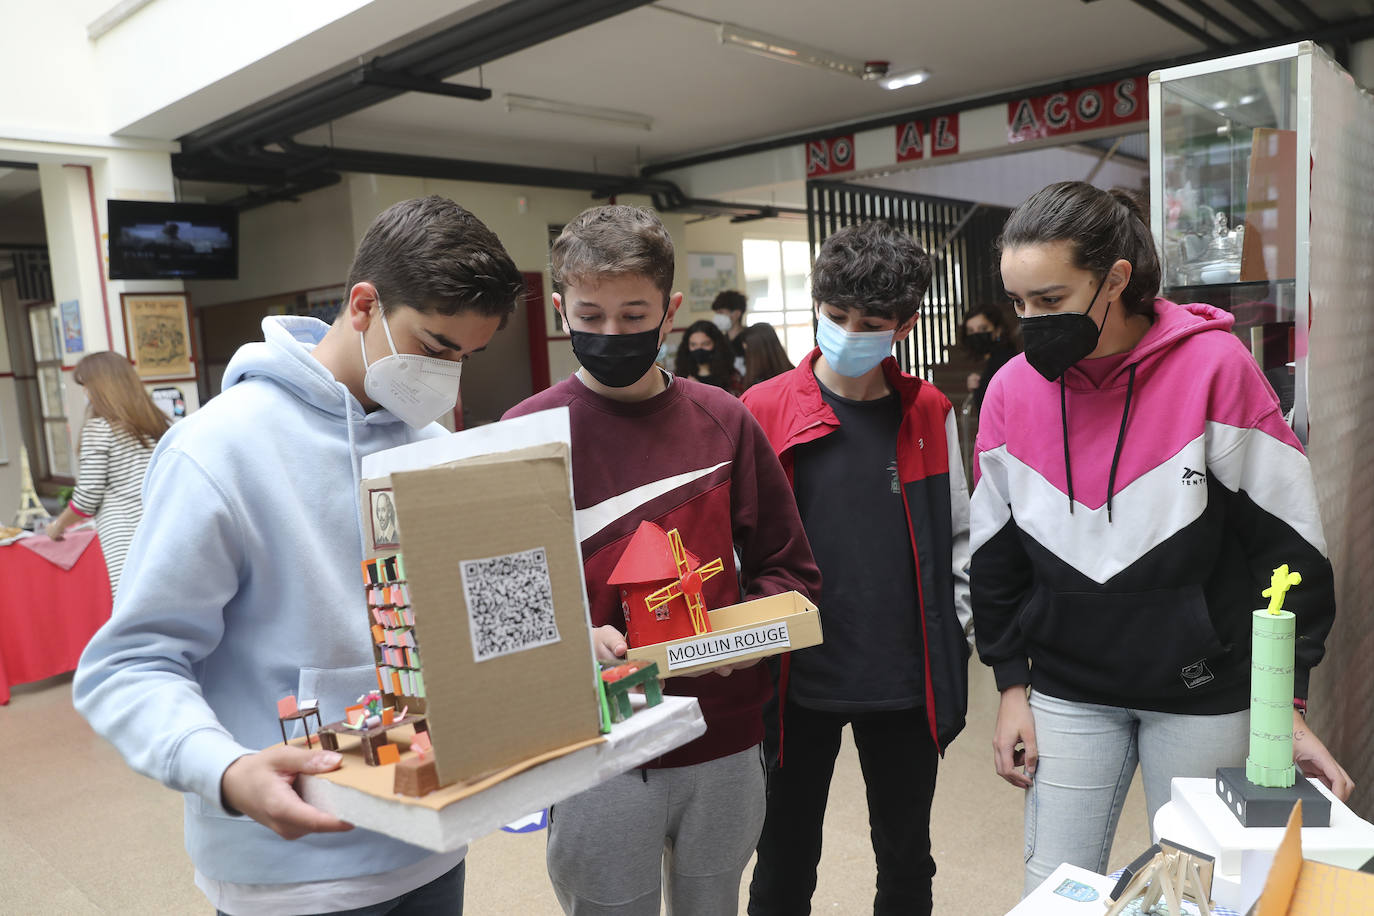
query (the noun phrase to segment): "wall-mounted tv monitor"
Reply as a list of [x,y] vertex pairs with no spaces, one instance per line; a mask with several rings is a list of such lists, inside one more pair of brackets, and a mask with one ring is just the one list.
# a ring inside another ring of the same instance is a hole
[[234,208],[213,205],[117,200],[108,200],[109,277],[113,280],[160,279],[236,279],[238,270],[238,213]]

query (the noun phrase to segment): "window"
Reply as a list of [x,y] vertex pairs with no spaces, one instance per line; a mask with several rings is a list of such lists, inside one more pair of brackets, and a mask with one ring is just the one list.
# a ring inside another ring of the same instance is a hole
[[63,399],[62,354],[56,307],[52,302],[29,306],[28,313],[38,387],[40,439],[43,454],[38,456],[35,479],[75,478],[75,462],[72,454],[70,432]]
[[774,325],[792,363],[799,363],[815,346],[809,283],[810,263],[809,244],[803,241],[767,239],[743,239],[744,276],[749,305],[746,323],[763,321]]

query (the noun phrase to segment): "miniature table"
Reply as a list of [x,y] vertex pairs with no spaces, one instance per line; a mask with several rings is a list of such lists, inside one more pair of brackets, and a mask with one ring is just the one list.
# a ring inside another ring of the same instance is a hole
[[9,703],[11,686],[41,680],[74,670],[84,648],[94,634],[110,617],[112,602],[109,579],[98,539],[94,539],[70,570],[64,570],[30,550],[15,544],[0,547],[0,576],[13,585],[0,596],[0,705]]
[[[1206,778],[1173,778],[1171,785],[1171,799],[1155,815],[1153,834],[1215,856],[1213,899],[1237,910],[1247,910],[1262,890],[1264,876],[1285,830],[1281,827],[1244,827],[1216,795],[1215,780]],[[1361,819],[1336,798],[1317,779],[1310,782],[1332,801],[1330,827],[1304,827],[1302,831],[1303,857],[1317,862],[1357,869],[1374,854],[1374,826]]]
[[360,738],[362,750],[369,765],[378,766],[377,748],[390,743],[387,734],[393,728],[413,725],[416,732],[427,732],[427,724],[424,716],[408,715],[388,723],[361,729],[352,728],[342,721],[334,722],[320,728],[318,732],[323,749],[338,751],[337,736],[341,734],[351,735]]

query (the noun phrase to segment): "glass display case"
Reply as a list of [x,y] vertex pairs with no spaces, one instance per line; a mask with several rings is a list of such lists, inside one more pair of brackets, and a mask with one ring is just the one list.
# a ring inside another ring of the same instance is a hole
[[1204,302],[1234,313],[1234,333],[1248,346],[1278,394],[1285,413],[1295,408],[1300,304],[1307,300],[1298,288],[1299,228],[1307,222],[1299,219],[1299,163],[1310,159],[1299,150],[1302,118],[1310,109],[1299,90],[1302,45],[1291,46],[1155,72],[1150,79],[1152,222],[1161,260],[1163,296],[1179,302]]

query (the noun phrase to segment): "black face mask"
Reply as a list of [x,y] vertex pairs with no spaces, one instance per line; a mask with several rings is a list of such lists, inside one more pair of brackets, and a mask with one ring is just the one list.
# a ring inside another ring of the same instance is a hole
[[659,351],[659,334],[667,311],[665,306],[665,312],[657,327],[647,331],[616,335],[590,333],[569,329],[573,352],[579,363],[601,384],[609,388],[626,388],[640,380],[654,364]]
[[712,360],[714,351],[709,349],[699,348],[700,349],[689,350],[689,357],[696,365],[700,366],[709,364]]
[[989,332],[975,332],[965,334],[965,344],[969,351],[975,355],[987,355],[991,353],[994,341],[993,334]]
[[1103,276],[1086,311],[1082,313],[1052,313],[1031,318],[1022,318],[1020,323],[1027,362],[1048,381],[1056,381],[1071,367],[1096,349],[1106,318],[1105,310],[1102,326],[1090,319],[1089,314],[1109,274]]

